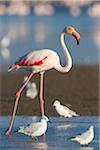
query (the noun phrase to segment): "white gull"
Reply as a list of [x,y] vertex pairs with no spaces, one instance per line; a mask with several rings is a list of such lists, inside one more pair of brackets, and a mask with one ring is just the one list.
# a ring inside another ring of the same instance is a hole
[[[38,92],[37,90],[36,83],[34,82],[30,82],[29,80],[28,85],[27,83],[25,90],[26,88],[26,96],[32,99],[33,99],[37,96]],[[24,78],[24,83],[26,81],[28,77],[26,75]]]
[[85,132],[70,139],[73,141],[76,141],[82,145],[88,145],[91,141],[92,143],[92,141],[94,137],[94,126],[90,126],[88,130]]
[[66,106],[60,104],[60,101],[56,100],[55,100],[53,104],[53,105],[55,108],[58,114],[62,117],[66,117],[70,118],[74,116],[80,116],[78,114],[70,109]]
[[40,122],[32,123],[26,126],[21,126],[18,131],[19,133],[23,133],[24,134],[32,137],[33,138],[37,138],[35,137],[42,136],[44,133],[45,135],[45,133],[47,130],[47,123],[49,120],[47,116],[43,116]]

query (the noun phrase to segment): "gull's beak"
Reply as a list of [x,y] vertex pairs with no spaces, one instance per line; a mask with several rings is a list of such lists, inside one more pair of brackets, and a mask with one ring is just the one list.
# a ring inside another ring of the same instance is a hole
[[50,120],[47,122],[52,123]]
[[54,108],[57,106],[53,105]]
[[77,45],[79,45],[80,37],[80,35],[75,31],[73,31],[72,34],[72,36],[76,39],[77,43]]
[[54,102],[53,101],[52,106],[55,108]]

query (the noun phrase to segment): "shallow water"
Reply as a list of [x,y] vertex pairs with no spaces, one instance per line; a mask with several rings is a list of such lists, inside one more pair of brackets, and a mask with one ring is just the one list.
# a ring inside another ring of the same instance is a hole
[[[43,136],[38,138],[38,142],[33,141],[32,138],[29,137],[23,134],[17,133],[16,131],[18,130],[19,126],[26,125],[32,122],[36,122],[36,121],[40,120],[40,117],[16,116],[15,122],[14,123],[12,132],[10,136],[6,136],[5,133],[5,131],[8,126],[10,118],[10,116],[8,117],[0,117],[0,140],[0,148],[3,150],[34,150],[58,150],[99,150],[100,139],[99,138],[99,128],[100,122],[99,117],[93,116],[84,116],[73,118],[67,119],[65,118],[51,117],[48,119],[52,122],[48,124],[48,128],[45,139]],[[81,147],[78,143],[68,140],[71,138],[69,137],[75,136],[75,135],[85,131],[86,130],[87,130],[90,125],[93,125],[94,127],[95,136],[93,141],[87,146],[89,147]]]

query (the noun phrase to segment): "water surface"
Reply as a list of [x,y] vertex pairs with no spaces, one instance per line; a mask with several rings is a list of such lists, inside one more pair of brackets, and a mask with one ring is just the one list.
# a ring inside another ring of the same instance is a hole
[[[25,135],[16,132],[14,131],[18,130],[19,126],[26,125],[32,122],[35,122],[41,119],[38,117],[17,116],[14,123],[12,132],[10,136],[6,136],[5,133],[5,131],[8,126],[10,118],[10,115],[9,117],[5,116],[7,117],[0,117],[0,130],[1,134],[0,139],[0,148],[3,150],[45,150],[99,150],[100,139],[99,138],[99,125],[100,127],[99,117],[93,116],[84,116],[68,119],[61,118],[55,117],[50,117],[49,119],[53,123],[49,123],[48,126],[48,130],[46,134],[46,138],[42,137],[44,136],[38,138],[38,142],[34,142],[31,138]],[[70,141],[69,138],[83,132],[88,129],[90,125],[92,125],[94,126],[95,136],[93,141],[89,144],[87,148],[86,147],[82,147],[76,142]]]

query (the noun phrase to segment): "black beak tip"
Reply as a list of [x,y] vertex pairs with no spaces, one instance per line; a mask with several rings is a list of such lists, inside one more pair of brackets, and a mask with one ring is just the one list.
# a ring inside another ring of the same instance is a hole
[[50,120],[47,122],[52,123]]
[[80,41],[81,40],[77,40],[77,45],[79,45]]
[[55,108],[54,104],[53,107]]

